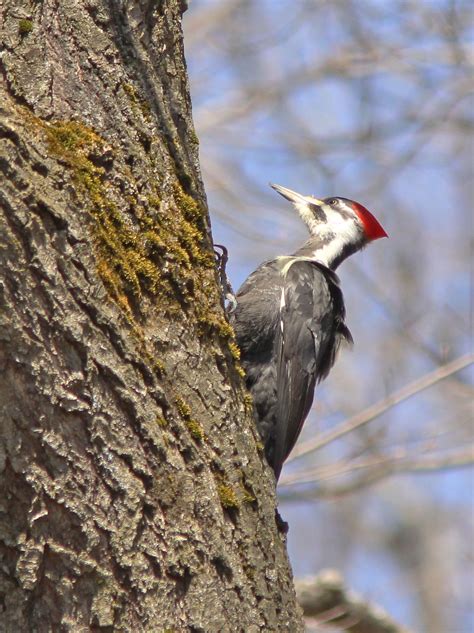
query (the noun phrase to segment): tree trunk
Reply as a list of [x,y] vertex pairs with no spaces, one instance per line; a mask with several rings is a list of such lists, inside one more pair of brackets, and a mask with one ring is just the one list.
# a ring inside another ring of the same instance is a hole
[[274,482],[261,454],[239,368],[233,334],[225,318],[216,275],[205,196],[200,176],[184,58],[179,0],[42,0],[4,0],[0,12],[2,32],[0,114],[0,408],[1,414],[0,631],[300,631],[301,627],[284,540],[276,528]]

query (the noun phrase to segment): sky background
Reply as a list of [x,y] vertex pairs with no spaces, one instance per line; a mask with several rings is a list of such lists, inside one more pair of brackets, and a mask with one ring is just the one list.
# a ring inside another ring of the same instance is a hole
[[[196,129],[215,242],[225,244],[231,253],[227,271],[235,290],[262,261],[295,250],[306,238],[305,228],[290,205],[268,187],[270,181],[319,197],[338,195],[358,200],[373,212],[389,234],[389,240],[380,240],[342,265],[339,270],[355,349],[343,351],[328,380],[317,389],[315,403],[302,433],[301,442],[329,429],[412,382],[472,350],[473,106],[473,11],[470,3],[442,0],[434,2],[277,0],[194,0],[184,18],[185,43]],[[286,465],[280,486],[282,515],[290,523],[289,550],[295,576],[312,575],[327,567],[339,568],[352,588],[387,609],[402,624],[427,633],[470,633],[474,631],[473,578],[474,477],[470,467],[388,477],[373,485],[341,497],[337,489],[369,471],[361,463],[399,455],[412,459],[458,455],[473,443],[472,365],[389,409],[364,428]],[[321,478],[322,471],[309,484],[284,485],[285,477],[331,465],[347,466],[347,472]],[[297,500],[304,493],[312,493],[312,500]]]

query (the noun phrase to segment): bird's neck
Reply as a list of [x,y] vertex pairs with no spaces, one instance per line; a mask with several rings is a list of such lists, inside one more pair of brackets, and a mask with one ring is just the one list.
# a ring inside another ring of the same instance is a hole
[[307,257],[321,263],[332,270],[336,270],[340,263],[359,249],[360,245],[343,240],[341,237],[333,233],[328,233],[322,236],[313,236],[299,249],[292,255],[296,257]]

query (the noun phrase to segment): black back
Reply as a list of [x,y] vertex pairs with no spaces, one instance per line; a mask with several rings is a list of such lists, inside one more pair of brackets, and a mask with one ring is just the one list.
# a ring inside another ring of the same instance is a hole
[[261,265],[246,281],[237,294],[237,306],[232,319],[241,353],[242,364],[245,371],[247,385],[253,396],[257,425],[265,445],[266,456],[278,479],[283,463],[293,448],[312,405],[316,383],[326,377],[335,361],[336,353],[342,339],[352,341],[350,333],[344,323],[345,309],[338,278],[329,268],[308,258],[294,257],[282,257]]

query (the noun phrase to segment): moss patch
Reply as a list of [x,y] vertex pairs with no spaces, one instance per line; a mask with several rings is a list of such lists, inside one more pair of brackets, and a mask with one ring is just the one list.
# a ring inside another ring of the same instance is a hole
[[180,397],[176,395],[175,399],[175,403],[178,410],[179,414],[184,421],[192,437],[197,441],[201,442],[206,439],[203,427],[199,421],[192,417],[192,413],[191,409],[187,403]]
[[242,498],[242,502],[252,504],[252,503],[256,502],[256,500],[255,496],[246,490],[244,490],[244,493]]
[[163,416],[157,415],[155,419],[156,424],[162,428],[164,428],[163,429],[168,427],[168,422]]
[[245,410],[247,414],[252,415],[253,413],[253,400],[252,395],[248,392],[246,392],[243,397]]
[[177,408],[180,415],[183,419],[187,419],[191,417],[191,408],[185,402],[181,397],[177,396],[176,398],[175,396],[175,403]]
[[[127,201],[133,208],[133,217],[126,217],[116,204],[104,167],[97,163],[97,157],[101,158],[108,151],[104,140],[92,129],[76,121],[59,121],[52,124],[41,122],[50,152],[69,166],[78,189],[89,198],[88,210],[95,221],[93,230],[95,241],[98,272],[107,290],[116,303],[130,316],[133,311],[134,299],[140,301],[144,293],[162,298],[162,305],[170,306],[176,298],[178,303],[190,304],[196,298],[196,291],[203,288],[202,269],[212,270],[214,266],[213,254],[207,251],[203,232],[197,225],[202,224],[203,209],[176,185],[173,195],[179,212],[164,213],[161,207],[161,200],[156,193],[150,194],[144,203],[137,205],[133,197]],[[205,301],[203,312],[200,316],[203,321],[210,301]],[[220,322],[216,327],[221,331],[224,327]],[[209,294],[204,287],[204,299]]]
[[123,83],[122,87],[124,91],[127,95],[132,105],[132,109],[136,112],[139,110],[145,118],[149,118],[151,113],[150,106],[147,100],[139,95],[138,91],[132,84],[128,83]]
[[231,341],[229,344],[229,348],[232,356],[234,360],[239,361],[240,359],[241,354],[240,349],[235,341]]
[[186,421],[186,425],[192,437],[196,440],[202,442],[205,438],[205,434],[202,425],[196,420],[192,418]]
[[[216,336],[229,346],[229,357],[233,359],[239,374],[243,373],[238,362],[239,351],[235,343],[235,335],[222,310],[220,294],[216,282],[215,259],[208,239],[206,209],[196,200],[184,191],[177,180],[163,195],[159,183],[147,183],[148,191],[139,193],[138,185],[130,169],[114,155],[114,151],[96,131],[78,121],[64,121],[46,122],[28,112],[27,117],[44,136],[51,155],[68,166],[78,194],[84,198],[84,207],[92,219],[91,228],[97,271],[108,294],[125,316],[146,360],[157,374],[164,375],[165,364],[156,357],[140,326],[140,319],[149,305],[156,306],[168,319],[170,314],[178,314],[187,321],[194,334],[201,336]],[[130,98],[138,102],[139,98],[134,89],[123,87]],[[197,427],[193,426],[195,438],[199,433]]]
[[234,489],[229,485],[225,483],[219,483],[217,489],[218,496],[221,504],[224,509],[238,509],[240,506],[240,502],[236,494]]
[[105,169],[93,161],[94,157],[102,157],[107,151],[105,141],[92,129],[76,121],[60,122],[44,124],[49,150],[71,168],[74,180],[79,190],[89,198],[90,203],[88,211],[95,220],[93,230],[96,252],[98,272],[108,292],[120,307],[128,314],[132,315],[131,295],[140,300],[144,290],[156,295],[161,279],[159,265],[150,258],[150,237],[144,233],[140,224],[133,223],[123,216],[112,196],[106,182]]
[[244,379],[246,375],[245,371],[240,364],[236,363],[234,363],[234,366],[239,376]]
[[161,376],[165,373],[164,363],[156,357],[155,351],[146,340],[144,334],[135,317],[144,293],[156,296],[161,288],[162,275],[159,264],[150,253],[150,234],[143,230],[144,223],[124,215],[116,201],[120,193],[110,184],[105,164],[110,170],[114,160],[113,152],[103,139],[91,128],[77,121],[67,121],[45,122],[25,110],[25,115],[32,125],[44,135],[49,152],[69,168],[78,194],[84,197],[85,209],[93,220],[91,228],[97,271],[109,295],[123,313],[131,328],[131,332],[145,360],[155,373]]
[[18,25],[18,31],[21,36],[25,36],[29,34],[33,29],[33,23],[31,20],[27,19],[20,19]]

